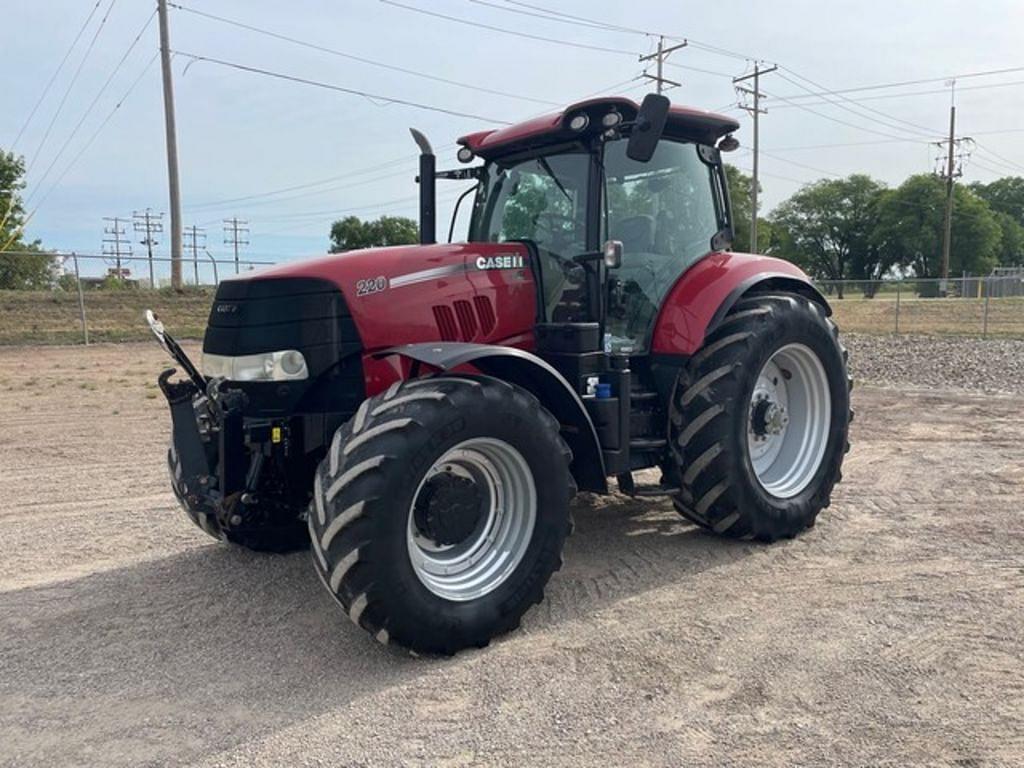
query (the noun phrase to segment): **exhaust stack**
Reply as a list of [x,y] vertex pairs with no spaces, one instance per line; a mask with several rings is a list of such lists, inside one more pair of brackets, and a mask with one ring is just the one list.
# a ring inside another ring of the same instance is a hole
[[419,173],[417,180],[419,184],[419,218],[420,244],[432,244],[436,242],[436,192],[435,185],[436,159],[429,141],[421,131],[410,128],[411,133],[420,150]]

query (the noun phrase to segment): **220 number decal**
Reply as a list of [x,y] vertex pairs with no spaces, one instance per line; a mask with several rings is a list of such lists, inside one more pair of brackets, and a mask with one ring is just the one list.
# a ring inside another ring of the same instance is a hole
[[378,277],[358,280],[356,283],[356,296],[359,297],[370,295],[386,290],[388,286],[388,281],[386,277],[382,276]]

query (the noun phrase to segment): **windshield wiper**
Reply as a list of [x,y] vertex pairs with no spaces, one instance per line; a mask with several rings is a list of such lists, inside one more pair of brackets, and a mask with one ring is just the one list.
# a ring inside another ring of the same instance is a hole
[[572,203],[572,198],[571,196],[555,174],[545,157],[539,157],[538,162],[546,173],[551,177],[565,197]]

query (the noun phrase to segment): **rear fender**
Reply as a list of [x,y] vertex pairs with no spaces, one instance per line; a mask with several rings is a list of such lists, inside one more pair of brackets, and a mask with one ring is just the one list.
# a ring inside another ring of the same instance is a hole
[[772,257],[728,252],[715,252],[696,263],[677,280],[665,298],[654,327],[651,349],[654,354],[669,355],[692,355],[702,346],[707,335],[713,332],[740,298],[747,293],[780,290],[801,294],[823,306],[827,314],[832,315],[826,299],[814,286],[806,274],[792,263]]
[[[580,397],[560,373],[539,357],[520,349],[494,345],[448,342],[403,345],[378,352],[374,357],[397,356],[446,372],[468,365],[482,373],[519,386],[531,392],[562,426],[562,434],[573,453],[571,470],[579,489],[606,494],[608,489],[600,444],[593,424]],[[419,365],[414,364],[409,371],[412,378],[419,374]]]

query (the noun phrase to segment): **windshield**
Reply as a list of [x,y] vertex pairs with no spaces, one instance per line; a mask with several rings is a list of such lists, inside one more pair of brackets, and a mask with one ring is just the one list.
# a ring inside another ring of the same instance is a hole
[[665,295],[682,272],[711,250],[711,240],[720,228],[714,169],[701,160],[698,145],[661,140],[650,162],[642,163],[627,158],[625,140],[606,144],[604,160],[607,215],[605,219],[606,237],[623,242],[622,266],[611,274],[614,279],[606,326],[612,348],[623,352],[640,351],[646,346],[647,334]]
[[586,250],[586,195],[590,157],[586,152],[571,152],[501,165],[491,162],[484,167],[474,208],[470,239],[476,242],[504,242],[514,240],[527,240],[536,246],[540,261],[539,267],[547,321],[565,322],[583,319],[584,276],[571,260]]

